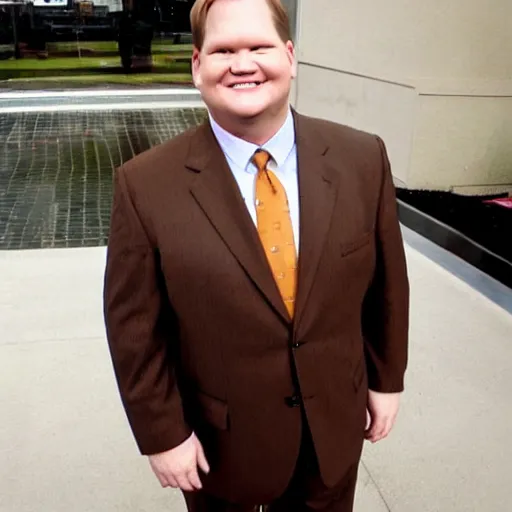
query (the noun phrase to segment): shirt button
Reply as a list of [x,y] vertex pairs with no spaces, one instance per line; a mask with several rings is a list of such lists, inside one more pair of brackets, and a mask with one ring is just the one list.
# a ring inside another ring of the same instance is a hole
[[273,248],[272,246],[270,250],[272,254],[273,252],[274,254],[279,252],[279,247],[277,246],[273,246]]

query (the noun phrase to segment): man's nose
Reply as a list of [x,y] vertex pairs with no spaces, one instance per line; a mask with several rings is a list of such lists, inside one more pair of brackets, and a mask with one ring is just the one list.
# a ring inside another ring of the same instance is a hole
[[249,51],[242,51],[236,53],[232,55],[231,69],[232,74],[247,74],[256,71],[256,65]]

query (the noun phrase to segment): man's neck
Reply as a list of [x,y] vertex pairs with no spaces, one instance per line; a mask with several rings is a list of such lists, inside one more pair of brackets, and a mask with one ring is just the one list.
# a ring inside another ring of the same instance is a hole
[[233,121],[225,118],[221,115],[220,118],[212,113],[212,116],[219,125],[234,136],[258,146],[262,146],[276,135],[285,123],[289,112],[289,106],[277,115],[258,116],[257,118],[246,119]]

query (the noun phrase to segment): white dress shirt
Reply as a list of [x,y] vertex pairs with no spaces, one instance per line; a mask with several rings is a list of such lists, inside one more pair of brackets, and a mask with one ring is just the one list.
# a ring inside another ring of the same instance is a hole
[[242,196],[255,225],[257,225],[257,218],[255,202],[255,179],[257,175],[257,169],[251,160],[256,150],[262,149],[268,152],[271,156],[268,167],[271,171],[275,173],[285,189],[288,200],[297,252],[299,247],[299,202],[296,141],[293,116],[290,110],[284,124],[274,137],[261,147],[236,137],[218,125],[210,114],[210,122],[215,136],[226,158],[232,172],[237,182]]

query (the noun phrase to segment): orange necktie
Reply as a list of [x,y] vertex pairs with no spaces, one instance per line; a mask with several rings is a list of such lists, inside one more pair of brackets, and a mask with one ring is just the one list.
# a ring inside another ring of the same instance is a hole
[[257,229],[272,271],[280,292],[291,318],[293,318],[296,288],[297,264],[297,257],[289,206],[286,191],[277,177],[267,166],[271,157],[269,153],[259,149],[254,155],[252,160],[258,169],[255,191],[257,222]]

